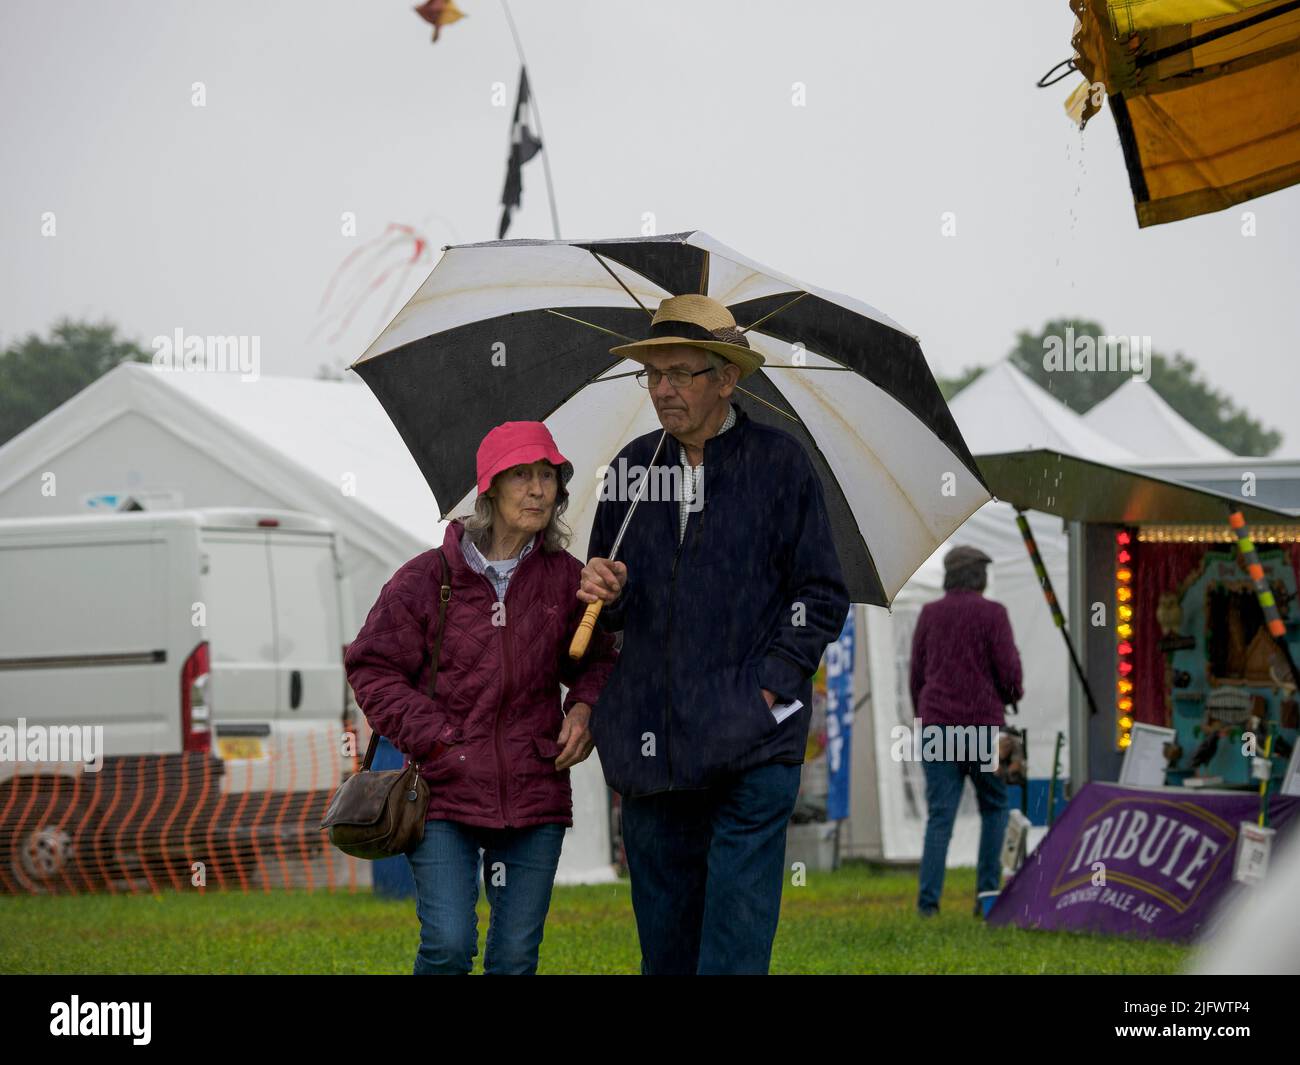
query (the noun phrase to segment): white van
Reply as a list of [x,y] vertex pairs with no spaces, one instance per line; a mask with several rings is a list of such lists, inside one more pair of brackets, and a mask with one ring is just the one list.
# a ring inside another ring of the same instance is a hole
[[[333,790],[343,777],[342,731],[350,725],[351,702],[342,665],[342,649],[354,630],[343,609],[350,599],[342,576],[332,527],[324,520],[294,512],[240,508],[214,508],[0,521],[0,726],[102,726],[103,756],[208,752],[224,761],[220,787],[227,792]],[[16,771],[13,762],[0,764],[0,780]]]

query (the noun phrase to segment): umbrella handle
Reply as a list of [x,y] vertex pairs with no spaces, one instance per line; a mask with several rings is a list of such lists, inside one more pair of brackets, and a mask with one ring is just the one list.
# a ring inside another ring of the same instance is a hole
[[586,651],[598,616],[603,605],[601,600],[596,600],[588,605],[581,621],[573,637],[569,651],[570,657],[576,660],[582,658]]

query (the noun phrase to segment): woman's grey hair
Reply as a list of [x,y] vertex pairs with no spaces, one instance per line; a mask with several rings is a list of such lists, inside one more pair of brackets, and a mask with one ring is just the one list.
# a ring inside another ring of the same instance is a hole
[[945,590],[962,589],[981,591],[985,590],[987,583],[987,563],[981,562],[973,562],[949,571],[945,573],[943,585]]
[[[461,517],[465,533],[476,548],[484,552],[489,548],[496,509],[494,499],[485,493],[476,497],[473,514]],[[572,537],[572,531],[562,518],[569,502],[569,494],[561,479],[560,471],[557,467],[557,493],[550,519],[543,535],[543,550],[548,552],[565,551]]]

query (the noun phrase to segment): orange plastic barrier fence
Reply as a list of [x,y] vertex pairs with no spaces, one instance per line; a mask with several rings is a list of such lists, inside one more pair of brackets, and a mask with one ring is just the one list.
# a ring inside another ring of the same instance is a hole
[[16,774],[0,782],[0,893],[149,893],[165,890],[271,890],[275,888],[357,891],[370,888],[369,863],[350,858],[333,848],[318,826],[334,790],[295,790],[294,780],[318,780],[316,745],[301,745],[297,754],[290,738],[279,753],[259,762],[227,763],[209,753],[107,757],[97,772],[19,763]]

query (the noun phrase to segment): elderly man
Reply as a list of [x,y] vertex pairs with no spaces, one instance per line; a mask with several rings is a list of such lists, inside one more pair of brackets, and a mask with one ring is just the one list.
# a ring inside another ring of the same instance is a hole
[[849,605],[817,475],[799,442],[781,430],[757,423],[730,401],[739,381],[763,364],[725,306],[700,294],[663,299],[646,340],[610,349],[644,363],[639,382],[648,389],[666,437],[645,495],[630,522],[615,563],[606,557],[631,501],[608,488],[623,485],[630,498],[662,435],[658,431],[633,440],[612,463],[596,514],[579,598],[602,602],[600,625],[623,633],[622,656],[595,708],[591,726],[608,784],[621,795],[622,825],[645,974],[767,973],[779,915],[787,826],[797,795],[809,724],[812,676],[828,643],[839,636]]

